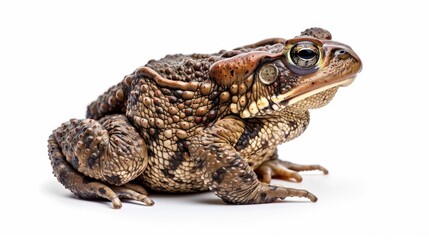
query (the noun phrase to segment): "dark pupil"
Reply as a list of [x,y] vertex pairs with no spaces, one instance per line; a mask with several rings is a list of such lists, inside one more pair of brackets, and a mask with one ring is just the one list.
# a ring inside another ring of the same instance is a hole
[[315,52],[309,49],[303,49],[298,52],[298,56],[303,59],[307,60],[311,59],[315,57]]

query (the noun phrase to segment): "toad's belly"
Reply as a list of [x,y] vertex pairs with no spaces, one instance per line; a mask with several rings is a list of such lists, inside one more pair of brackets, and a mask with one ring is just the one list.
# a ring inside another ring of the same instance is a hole
[[194,162],[188,159],[182,161],[180,164],[168,162],[160,158],[156,158],[155,156],[150,158],[147,168],[145,170],[136,180],[146,186],[154,190],[164,192],[195,192],[206,191],[208,190],[203,181],[199,169],[195,166]]
[[[208,187],[204,183],[201,177],[202,173],[196,165],[194,161],[188,157],[178,156],[176,158],[183,160],[179,163],[174,160],[166,160],[161,157],[152,156],[149,160],[148,166],[145,170],[136,180],[143,185],[157,191],[166,192],[196,192],[207,191]],[[272,147],[250,154],[244,149],[239,152],[242,157],[246,159],[252,169],[256,168],[263,162],[269,160],[274,153],[276,148]]]

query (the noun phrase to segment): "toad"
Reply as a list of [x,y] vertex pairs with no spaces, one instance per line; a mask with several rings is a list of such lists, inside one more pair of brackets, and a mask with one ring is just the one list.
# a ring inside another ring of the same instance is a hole
[[288,197],[303,197],[315,202],[317,197],[306,190],[283,187],[270,184],[272,178],[299,182],[303,179],[297,172],[318,169],[327,175],[328,170],[318,165],[301,165],[279,160],[276,147],[301,135],[309,124],[309,109],[319,108],[329,103],[339,88],[351,84],[362,67],[361,61],[355,52],[348,46],[332,40],[329,32],[320,28],[311,28],[302,32],[300,36],[291,39],[273,38],[227,51],[223,50],[214,54],[169,55],[159,60],[152,60],[125,77],[121,82],[109,89],[88,106],[85,119],[72,119],[54,130],[48,141],[49,155],[54,174],[60,183],[79,197],[87,199],[102,198],[110,200],[116,209],[122,206],[121,199],[133,199],[150,206],[155,203],[148,195],[147,189],[171,193],[211,191],[228,204],[248,204],[267,203]]

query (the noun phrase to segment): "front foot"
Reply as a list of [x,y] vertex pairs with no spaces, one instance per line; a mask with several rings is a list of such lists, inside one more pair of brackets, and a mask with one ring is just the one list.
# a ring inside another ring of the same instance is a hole
[[282,186],[277,186],[271,185],[264,183],[259,183],[257,187],[244,190],[241,194],[234,193],[232,192],[226,196],[222,197],[223,201],[229,204],[253,204],[270,203],[275,201],[279,199],[283,200],[287,197],[293,197],[308,198],[311,202],[315,202],[318,200],[316,196],[306,190],[302,189],[287,188]]
[[305,171],[317,170],[321,171],[325,174],[328,174],[328,170],[323,167],[319,165],[302,165],[280,160],[272,160],[262,163],[255,171],[261,181],[265,183],[270,183],[272,178],[280,179],[290,181],[301,182],[302,178],[298,172]]
[[[298,189],[288,188],[280,186],[267,185],[268,189],[267,191],[266,189],[267,199],[268,201],[265,202],[272,202],[279,198],[283,200],[287,197],[303,197],[308,199],[312,202],[317,202],[317,197],[313,194],[307,191],[308,190]],[[270,195],[273,196],[270,200]]]

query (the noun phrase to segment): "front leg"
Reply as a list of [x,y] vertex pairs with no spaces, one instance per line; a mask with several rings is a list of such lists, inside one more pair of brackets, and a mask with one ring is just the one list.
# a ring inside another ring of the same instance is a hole
[[213,126],[206,129],[191,140],[191,145],[189,149],[191,156],[195,161],[197,167],[201,170],[203,179],[208,188],[227,203],[240,204],[265,203],[294,196],[307,198],[314,202],[318,199],[312,194],[305,190],[294,189],[271,185],[260,182],[255,173],[244,159],[240,155],[234,147],[240,137],[244,131],[245,124],[242,120],[231,117],[219,120]]

